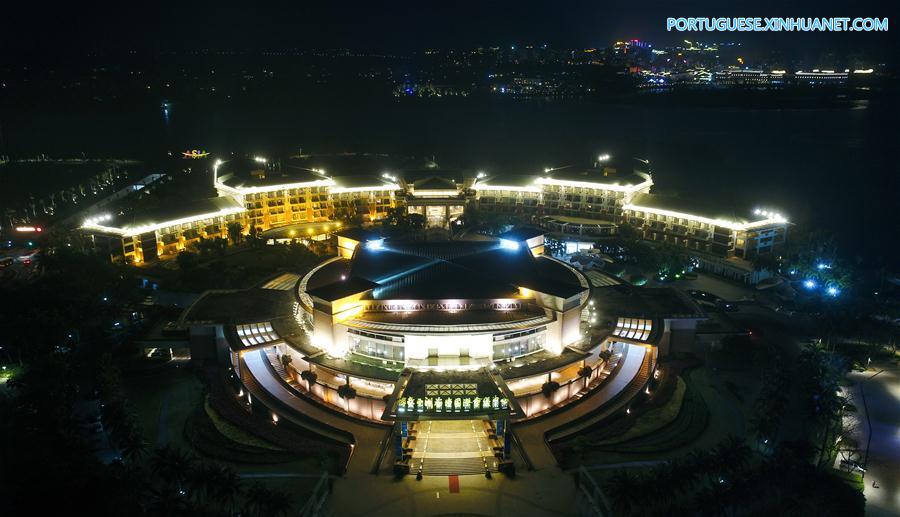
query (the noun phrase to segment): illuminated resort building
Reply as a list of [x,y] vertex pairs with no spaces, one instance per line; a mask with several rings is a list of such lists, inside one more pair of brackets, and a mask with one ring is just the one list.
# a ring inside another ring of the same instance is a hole
[[696,323],[705,316],[691,299],[671,288],[641,289],[622,283],[614,277],[592,278],[544,253],[544,234],[537,228],[523,228],[491,239],[443,241],[396,240],[357,228],[337,232],[339,254],[302,275],[282,274],[253,289],[235,292],[207,292],[186,311],[178,323],[191,334],[192,358],[215,358],[232,369],[235,392],[247,408],[280,424],[296,426],[350,446],[373,427],[391,433],[390,448],[397,469],[425,475],[476,473],[501,470],[509,463],[515,433],[545,436],[526,447],[541,447],[574,434],[613,413],[627,411],[634,397],[651,388],[659,358],[691,345]]
[[421,214],[426,228],[450,229],[468,208],[487,214],[526,217],[553,233],[580,238],[600,238],[615,235],[624,222],[637,229],[645,239],[680,246],[701,256],[703,266],[751,284],[759,279],[747,262],[758,254],[774,253],[786,240],[787,220],[776,212],[756,212],[745,215],[720,215],[714,210],[701,210],[702,200],[687,200],[650,194],[653,184],[648,161],[635,159],[613,166],[609,156],[600,156],[591,167],[550,167],[531,174],[492,174],[441,169],[433,163],[388,162],[366,155],[343,155],[354,162],[303,157],[280,167],[260,163],[246,168],[232,162],[217,165],[212,186],[218,197],[134,215],[99,215],[89,218],[82,227],[115,256],[131,262],[147,261],[182,250],[204,238],[228,236],[228,224],[239,223],[242,232],[282,230],[262,236],[274,242],[327,238],[348,222],[365,225],[383,219],[394,210],[406,215]]

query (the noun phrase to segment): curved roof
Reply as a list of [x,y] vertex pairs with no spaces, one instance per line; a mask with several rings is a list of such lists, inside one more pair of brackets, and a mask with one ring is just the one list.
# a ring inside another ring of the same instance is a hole
[[450,241],[438,242],[386,241],[379,247],[358,246],[351,260],[315,273],[308,283],[310,294],[332,298],[348,295],[348,289],[357,292],[371,290],[364,298],[376,300],[484,300],[520,298],[520,287],[566,299],[581,294],[585,289],[573,272],[551,260],[534,257],[526,246],[522,246],[512,249],[502,246],[499,241]]
[[380,284],[373,292],[373,299],[487,299],[516,297],[520,286],[565,298],[581,293],[584,289],[570,272],[561,270],[551,261],[536,259],[526,247],[520,246],[515,249],[503,248],[498,241],[448,241],[444,242],[387,242],[379,249],[360,248],[353,257],[350,275]]

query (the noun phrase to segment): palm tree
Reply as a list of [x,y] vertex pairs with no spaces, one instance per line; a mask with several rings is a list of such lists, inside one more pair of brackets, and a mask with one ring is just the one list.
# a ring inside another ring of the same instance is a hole
[[190,494],[193,500],[200,505],[210,504],[214,503],[218,480],[216,479],[219,474],[218,468],[214,463],[195,463],[193,470],[190,470],[187,480],[190,490]]
[[715,454],[720,457],[725,470],[730,474],[740,471],[746,467],[749,461],[751,452],[744,441],[732,436],[731,436],[716,446]]
[[609,499],[612,506],[612,510],[618,515],[631,515],[638,512],[638,501],[642,494],[642,489],[641,484],[637,478],[624,469],[620,469],[609,478],[605,484],[605,493]]
[[233,244],[235,245],[239,244],[242,239],[243,235],[243,227],[241,223],[236,221],[228,224],[227,227],[227,232]]
[[258,483],[254,483],[245,493],[245,510],[248,515],[255,516],[270,516],[287,515],[291,512],[292,504],[289,496],[283,492],[270,489]]
[[653,505],[661,509],[670,505],[673,501],[675,493],[679,491],[678,488],[679,479],[676,475],[677,473],[671,463],[666,462],[659,464],[652,468],[648,475],[649,479],[648,487],[651,491]]
[[123,438],[119,440],[123,455],[123,457],[131,463],[135,463],[147,452],[148,444],[144,439],[139,429],[132,428]]
[[245,507],[244,510],[248,515],[263,515],[262,510],[265,506],[266,502],[270,495],[271,491],[265,487],[258,483],[254,483],[245,491],[244,498]]
[[224,507],[229,508],[229,514],[234,514],[234,505],[237,497],[241,491],[241,481],[239,476],[232,468],[224,466],[217,466],[215,478],[216,480],[216,488],[214,494],[216,500]]
[[263,515],[272,516],[290,515],[293,505],[290,496],[284,492],[279,490],[271,490],[269,496],[266,500]]
[[153,456],[150,460],[150,468],[162,481],[165,486],[176,488],[179,493],[183,492],[184,484],[193,466],[193,459],[181,450],[168,446],[156,450]]

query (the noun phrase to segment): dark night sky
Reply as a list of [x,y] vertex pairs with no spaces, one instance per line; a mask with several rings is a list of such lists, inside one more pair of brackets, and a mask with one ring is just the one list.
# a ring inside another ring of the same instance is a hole
[[785,1],[759,0],[668,2],[624,1],[518,1],[368,2],[259,2],[226,0],[178,6],[156,2],[120,2],[114,5],[89,5],[85,2],[71,2],[60,8],[46,1],[7,2],[0,16],[0,41],[5,55],[53,55],[65,50],[185,50],[201,48],[252,50],[263,48],[352,48],[405,51],[429,47],[454,47],[547,43],[555,47],[604,46],[613,40],[632,37],[650,40],[660,45],[687,39],[740,41],[755,46],[789,46],[800,49],[894,49],[898,28],[887,34],[832,34],[750,35],[710,34],[702,36],[665,32],[665,18],[671,16],[864,16],[891,17],[897,10],[894,1],[854,0]]

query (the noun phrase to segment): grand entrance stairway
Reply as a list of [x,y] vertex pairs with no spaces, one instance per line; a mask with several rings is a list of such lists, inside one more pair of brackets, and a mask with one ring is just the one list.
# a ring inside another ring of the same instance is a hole
[[485,470],[498,471],[493,451],[493,444],[486,431],[484,422],[477,420],[453,420],[449,421],[438,420],[417,422],[417,436],[411,462],[412,472],[416,473],[421,471],[423,475],[455,475],[484,474]]

